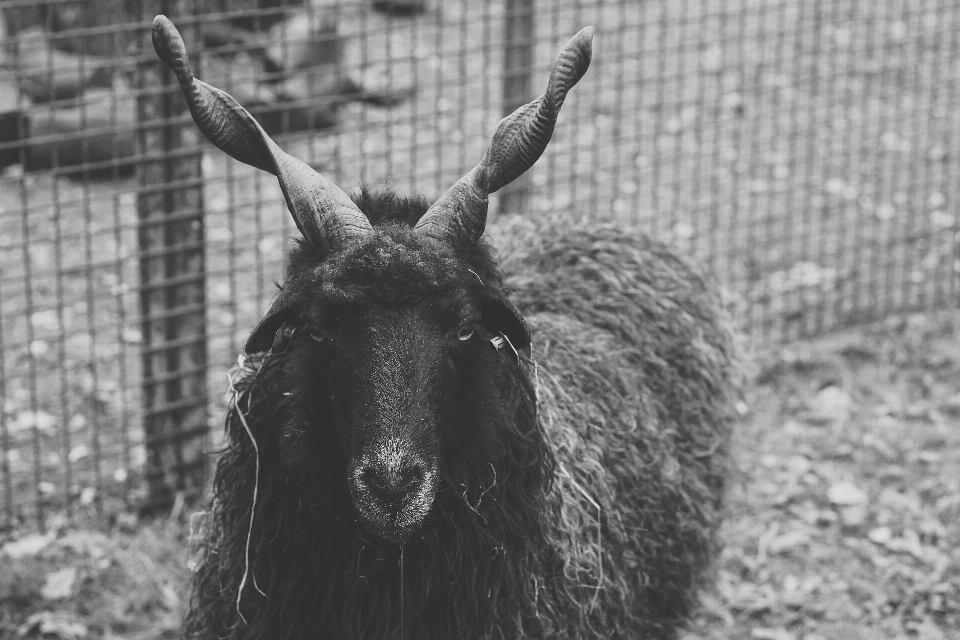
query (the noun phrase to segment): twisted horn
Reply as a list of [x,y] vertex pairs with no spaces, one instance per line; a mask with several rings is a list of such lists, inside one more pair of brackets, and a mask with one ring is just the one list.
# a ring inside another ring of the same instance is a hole
[[345,192],[307,165],[284,152],[265,132],[249,112],[227,93],[194,78],[182,37],[171,21],[163,15],[157,15],[153,21],[152,38],[154,47],[159,57],[176,75],[196,125],[213,144],[237,160],[277,176],[288,207],[301,233],[318,250],[334,250],[361,239],[373,231],[370,222]]
[[432,205],[418,222],[415,229],[422,234],[440,240],[464,239],[474,244],[484,232],[489,195],[519,177],[537,161],[550,141],[559,111],[569,90],[580,80],[589,67],[592,54],[593,27],[586,27],[576,34],[559,53],[552,67],[547,89],[540,98],[519,108],[501,121],[480,163],[458,181]]

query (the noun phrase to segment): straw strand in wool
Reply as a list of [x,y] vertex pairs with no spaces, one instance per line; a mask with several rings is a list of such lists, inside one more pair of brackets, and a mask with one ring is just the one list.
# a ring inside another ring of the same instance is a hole
[[[238,590],[236,605],[237,612],[244,624],[248,624],[240,609],[243,590],[250,570],[249,555],[259,486],[260,468],[260,458],[258,444],[249,425],[245,414],[240,405],[240,394],[235,385],[234,372],[228,373],[229,389],[233,395],[233,401],[242,424],[253,446],[255,455],[255,478],[249,524],[245,545],[244,570]],[[242,372],[244,365],[244,355],[239,355],[238,360],[239,368]],[[261,595],[267,596],[258,586],[254,575],[253,580],[254,586]],[[247,414],[250,410],[250,391],[247,390]]]

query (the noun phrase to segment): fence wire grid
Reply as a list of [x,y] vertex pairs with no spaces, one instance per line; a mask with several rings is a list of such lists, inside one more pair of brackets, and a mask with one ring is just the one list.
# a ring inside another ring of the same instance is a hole
[[167,504],[204,486],[211,434],[219,431],[227,370],[274,293],[293,226],[274,178],[227,158],[197,135],[173,77],[157,63],[148,35],[154,13],[168,13],[185,36],[197,76],[234,95],[290,153],[305,160],[346,189],[390,179],[398,189],[438,195],[477,162],[500,116],[542,92],[554,54],[585,24],[598,27],[591,70],[566,101],[552,144],[521,186],[493,200],[493,209],[526,215],[565,211],[590,219],[637,223],[699,259],[718,281],[743,329],[765,340],[790,340],[907,310],[956,304],[960,112],[960,4],[946,0],[489,0],[305,0],[164,0],[5,0],[0,3],[0,467],[0,526],[42,524],[51,517],[100,518],[132,505]]

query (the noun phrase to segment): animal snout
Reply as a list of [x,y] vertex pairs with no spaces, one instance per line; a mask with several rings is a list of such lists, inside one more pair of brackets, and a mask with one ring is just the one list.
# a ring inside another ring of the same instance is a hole
[[371,461],[362,467],[359,474],[359,480],[374,497],[389,505],[399,506],[407,496],[420,490],[427,476],[427,469],[425,464],[415,460],[397,462]]
[[405,442],[388,441],[378,443],[356,459],[351,471],[351,491],[357,511],[358,519],[373,533],[390,542],[402,544],[418,529],[431,508],[436,492],[438,475],[436,458],[425,452],[414,450]]

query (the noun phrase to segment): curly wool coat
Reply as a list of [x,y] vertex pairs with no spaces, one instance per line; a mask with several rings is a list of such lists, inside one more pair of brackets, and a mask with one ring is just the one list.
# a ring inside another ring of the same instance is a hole
[[[483,639],[490,638],[672,638],[689,615],[712,551],[721,506],[735,377],[730,338],[715,295],[696,271],[662,244],[606,226],[545,225],[523,239],[499,267],[487,242],[450,248],[420,238],[409,231],[429,203],[382,190],[364,191],[354,199],[374,225],[375,234],[359,246],[325,257],[303,242],[292,251],[286,281],[274,307],[292,306],[256,329],[248,350],[267,351],[283,322],[292,323],[304,294],[364,303],[374,300],[401,304],[466,295],[507,295],[501,268],[508,270],[513,300],[532,328],[533,348],[521,356],[480,343],[457,359],[456,371],[464,388],[457,416],[442,436],[439,489],[424,525],[402,546],[379,540],[358,523],[346,480],[347,461],[324,401],[323,353],[302,331],[270,354],[251,355],[237,379],[226,422],[228,443],[217,467],[211,516],[184,630],[189,638]],[[255,484],[259,494],[251,522]]]

